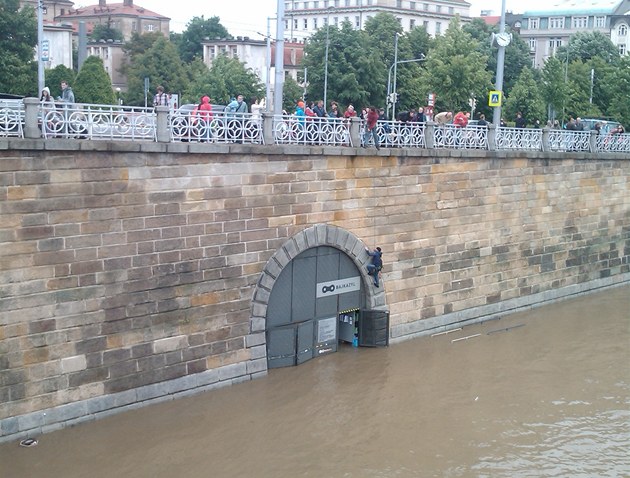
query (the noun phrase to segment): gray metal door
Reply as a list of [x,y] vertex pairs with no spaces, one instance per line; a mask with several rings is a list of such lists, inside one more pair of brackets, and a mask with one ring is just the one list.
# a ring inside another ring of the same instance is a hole
[[[360,285],[347,292],[343,289],[335,290],[335,284],[348,278],[360,278],[360,273],[353,261],[341,251],[331,247],[321,246],[302,252],[284,268],[275,282],[268,301],[266,326],[268,367],[273,368],[297,365],[309,360],[316,356],[336,351],[338,339],[337,317],[340,310],[362,307],[364,300]],[[318,289],[326,288],[328,293],[322,294]]]

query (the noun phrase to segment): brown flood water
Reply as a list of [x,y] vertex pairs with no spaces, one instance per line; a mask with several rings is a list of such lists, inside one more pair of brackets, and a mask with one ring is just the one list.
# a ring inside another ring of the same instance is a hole
[[[140,409],[39,437],[39,446],[27,449],[11,443],[0,446],[0,478],[22,478],[245,477],[293,478],[298,477],[506,477],[630,477],[630,287],[625,286],[512,315],[441,336],[416,339],[381,349],[358,349],[343,346],[338,353],[316,359],[297,367],[272,370],[268,377],[191,397]],[[457,342],[452,340],[477,334],[481,335]]]

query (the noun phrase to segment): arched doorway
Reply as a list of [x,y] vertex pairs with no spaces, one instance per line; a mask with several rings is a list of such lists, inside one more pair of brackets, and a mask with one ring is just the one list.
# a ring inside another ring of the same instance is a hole
[[383,288],[375,289],[367,276],[364,265],[368,260],[363,243],[349,232],[333,226],[319,225],[305,230],[293,237],[278,250],[266,265],[254,295],[252,319],[252,332],[264,331],[268,368],[273,368],[297,365],[319,356],[337,351],[340,341],[356,346],[363,345],[368,346],[387,345],[389,334],[389,315],[385,308]]

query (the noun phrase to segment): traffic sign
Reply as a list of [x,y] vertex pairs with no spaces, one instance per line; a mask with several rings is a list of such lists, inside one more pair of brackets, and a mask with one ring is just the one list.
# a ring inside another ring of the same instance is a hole
[[494,90],[489,92],[489,96],[488,105],[491,107],[500,107],[502,103],[502,92],[500,91]]
[[49,40],[44,39],[41,43],[41,61],[44,62],[48,62],[50,59],[50,45]]

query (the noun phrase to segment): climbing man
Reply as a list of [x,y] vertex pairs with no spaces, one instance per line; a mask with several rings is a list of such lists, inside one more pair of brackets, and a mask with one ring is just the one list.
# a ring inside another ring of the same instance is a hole
[[368,275],[371,275],[373,278],[375,287],[379,287],[379,274],[382,268],[382,253],[380,247],[376,247],[375,251],[371,251],[366,246],[366,252],[371,258],[371,263],[366,266],[368,271]]

